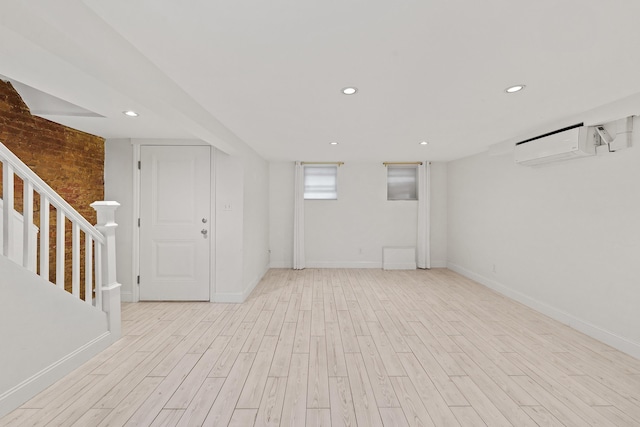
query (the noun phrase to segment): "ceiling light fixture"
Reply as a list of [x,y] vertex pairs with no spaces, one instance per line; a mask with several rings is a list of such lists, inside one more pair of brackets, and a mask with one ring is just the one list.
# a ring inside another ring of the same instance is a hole
[[509,87],[506,89],[505,90],[506,93],[514,93],[518,92],[522,90],[527,86],[524,85],[516,85]]
[[330,142],[330,145],[338,145],[338,142]]
[[346,87],[342,89],[342,93],[346,95],[352,95],[356,93],[357,93],[358,89],[355,87]]
[[427,141],[423,141],[419,143],[419,144],[424,146],[429,144],[428,143]]
[[138,113],[132,110],[126,110],[128,111],[123,111],[123,115],[124,114],[130,117],[138,117],[139,115]]

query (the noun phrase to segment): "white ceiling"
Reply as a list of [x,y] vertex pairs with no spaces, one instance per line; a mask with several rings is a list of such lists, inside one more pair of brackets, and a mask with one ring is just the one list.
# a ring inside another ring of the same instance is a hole
[[[592,124],[640,112],[640,2],[633,0],[602,1],[590,0],[536,1],[490,0],[465,2],[414,0],[323,0],[218,1],[212,0],[83,0],[0,0],[0,74],[104,117],[52,116],[47,118],[108,138],[199,138],[233,154],[246,143],[268,160],[429,160],[447,161],[481,151],[492,145],[516,140],[580,121]],[[356,96],[342,96],[340,89],[351,84],[360,88]],[[504,88],[521,83],[528,87],[518,94],[505,94]],[[121,113],[131,108],[141,115],[132,120]],[[417,144],[424,139],[430,143],[427,147]]]

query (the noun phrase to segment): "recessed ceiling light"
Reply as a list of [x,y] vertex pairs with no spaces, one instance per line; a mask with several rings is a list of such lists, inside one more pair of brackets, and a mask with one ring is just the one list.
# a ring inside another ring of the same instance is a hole
[[423,141],[418,144],[425,146],[423,145],[428,145],[428,142],[427,141]]
[[342,93],[346,95],[351,95],[355,94],[358,90],[356,87],[346,87],[342,89]]
[[134,111],[130,110],[126,110],[128,111],[123,111],[123,115],[124,114],[130,117],[137,117],[140,115]]
[[522,90],[527,86],[524,85],[516,85],[509,87],[506,89],[505,90],[506,93],[514,93],[518,92]]
[[338,142],[330,142],[330,145],[338,145]]

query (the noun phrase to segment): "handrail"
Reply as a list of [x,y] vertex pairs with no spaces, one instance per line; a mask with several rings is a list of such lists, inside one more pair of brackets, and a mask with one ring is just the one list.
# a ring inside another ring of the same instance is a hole
[[[0,218],[2,235],[2,255],[11,258],[15,258],[16,239],[22,246],[22,266],[38,274],[44,279],[49,280],[50,270],[49,259],[50,244],[49,237],[51,204],[56,210],[55,286],[65,290],[65,264],[67,256],[65,240],[66,228],[65,223],[68,218],[71,222],[71,295],[81,299],[81,231],[85,234],[84,279],[84,299],[87,304],[94,306],[106,313],[108,328],[114,341],[120,337],[120,285],[116,278],[115,230],[117,226],[115,219],[115,211],[120,204],[112,201],[97,201],[91,204],[97,214],[97,226],[92,225],[4,145],[0,141],[0,162],[3,168],[2,174],[3,194],[3,210]],[[22,240],[17,239],[13,214],[21,215],[14,210],[14,176],[21,177],[23,184]],[[36,234],[33,230],[34,191],[40,195],[40,265],[39,272],[35,265],[35,252],[38,247]]]
[[70,219],[71,221],[80,225],[82,231],[89,234],[99,243],[104,244],[105,240],[103,235],[68,203],[59,195],[3,144],[0,141],[0,158],[5,161],[2,162],[11,166],[15,174],[25,181],[29,181],[37,192],[46,195],[50,204],[64,212],[66,218]]

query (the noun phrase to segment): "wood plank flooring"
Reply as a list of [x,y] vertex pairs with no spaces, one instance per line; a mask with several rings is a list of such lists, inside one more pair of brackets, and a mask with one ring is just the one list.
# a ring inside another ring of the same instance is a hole
[[123,305],[123,337],[118,342],[1,420],[1,426],[363,426],[640,426],[640,361],[628,356],[448,270],[412,271],[350,270],[332,269],[299,271],[271,269],[244,304],[185,303],[140,303]]

